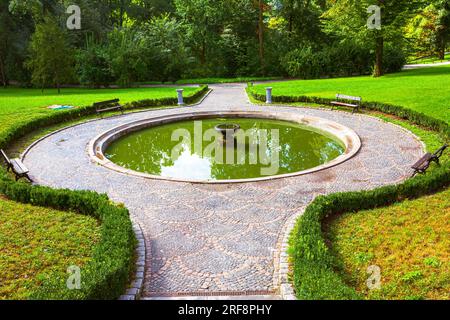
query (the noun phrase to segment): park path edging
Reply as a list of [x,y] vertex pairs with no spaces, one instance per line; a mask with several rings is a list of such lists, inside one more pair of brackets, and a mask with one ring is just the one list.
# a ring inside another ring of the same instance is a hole
[[119,296],[119,300],[138,300],[141,298],[143,287],[145,274],[146,262],[146,255],[147,255],[144,235],[140,226],[137,222],[132,219],[133,229],[137,242],[137,246],[135,250],[136,259],[135,264],[135,268],[133,280],[126,290],[125,294],[120,297]]

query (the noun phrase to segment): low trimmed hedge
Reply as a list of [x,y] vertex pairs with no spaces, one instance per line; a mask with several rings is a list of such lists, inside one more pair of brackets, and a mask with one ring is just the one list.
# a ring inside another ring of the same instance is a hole
[[[150,99],[142,100],[125,104],[124,108],[127,110],[144,108],[148,107],[163,106],[170,106],[178,104],[178,98],[166,98],[164,99]],[[193,96],[184,97],[184,102],[187,104],[192,104],[199,100],[210,88],[206,85],[202,85],[199,91],[192,95]]]
[[0,192],[12,200],[23,203],[52,208],[57,210],[70,211],[94,217],[101,222],[101,237],[99,243],[95,245],[92,258],[81,270],[81,290],[68,290],[66,283],[68,277],[52,276],[44,280],[38,289],[30,295],[32,299],[68,299],[72,300],[77,299],[89,300],[98,299],[115,299],[124,293],[134,266],[134,251],[136,242],[128,210],[117,206],[110,202],[107,196],[87,191],[56,190],[47,187],[35,186],[13,181],[6,175],[4,170],[0,170]]
[[[289,252],[293,263],[293,282],[297,297],[301,299],[321,300],[348,299],[362,299],[355,289],[346,285],[340,276],[335,270],[335,261],[325,241],[322,229],[322,221],[330,216],[388,206],[407,199],[413,199],[426,195],[432,194],[450,185],[450,163],[447,162],[429,174],[410,179],[403,184],[384,187],[370,191],[339,193],[317,197],[306,209],[304,215],[299,218],[291,235]],[[361,105],[367,109],[393,115],[441,134],[444,140],[448,140],[450,136],[450,126],[445,122],[415,111],[399,106],[376,102],[365,102]],[[291,103],[300,102],[322,104],[329,105],[332,99],[309,96],[279,96],[273,95],[272,100],[276,103]],[[254,99],[265,102],[267,96],[257,93],[253,87],[248,87],[247,91]]]
[[[96,112],[94,106],[86,106],[78,108],[62,111],[58,111],[46,114],[26,122],[18,122],[15,126],[11,127],[8,131],[0,134],[0,148],[5,148],[13,141],[20,138],[29,133],[40,128],[49,126],[64,122],[72,121],[77,119],[95,114]],[[127,103],[123,107],[128,110],[147,108],[163,106],[172,106],[177,105],[178,101],[177,98],[165,98],[163,99],[150,99]],[[191,96],[184,99],[187,104],[195,103],[199,99],[209,90],[208,86],[201,86],[200,90]]]
[[[362,101],[362,107],[369,110],[378,111],[398,117],[402,119],[407,120],[415,124],[440,133],[446,140],[450,139],[450,126],[444,121],[437,119],[416,111],[400,106],[377,102]],[[333,99],[310,96],[278,96],[274,95],[271,100],[275,103],[295,103],[299,102],[321,104],[326,105],[330,105]],[[262,102],[266,101],[266,96],[261,94],[257,93],[253,87],[249,87],[247,91],[254,99]]]
[[[63,189],[59,190],[40,186],[33,186],[28,184],[13,181],[3,167],[0,166],[0,193],[6,196],[11,200],[32,205],[52,208],[57,210],[70,211],[96,218],[101,224],[101,238],[99,243],[95,245],[92,259],[81,269],[81,290],[69,290],[66,285],[67,277],[55,275],[44,280],[37,291],[33,292],[31,298],[36,299],[67,299],[72,300],[115,299],[124,293],[134,267],[134,252],[136,241],[128,210],[113,204],[106,195],[88,191],[75,191]],[[19,123],[0,135],[0,148],[5,148],[15,140],[37,129],[95,114],[94,106],[87,106],[70,110],[46,114],[27,122]],[[127,110],[141,108],[168,105],[176,105],[179,101],[175,98],[146,100],[125,104]],[[196,101],[208,91],[208,86],[202,86],[200,90],[193,95],[184,99],[189,104]]]
[[334,300],[363,299],[355,290],[346,284],[335,270],[335,261],[325,241],[322,229],[322,221],[331,216],[388,206],[406,199],[414,199],[426,195],[433,194],[450,185],[450,163],[447,162],[429,174],[411,179],[400,185],[388,186],[369,191],[341,193],[317,197],[306,209],[304,215],[299,218],[291,235],[289,252],[293,263],[293,281],[298,299],[313,300]]

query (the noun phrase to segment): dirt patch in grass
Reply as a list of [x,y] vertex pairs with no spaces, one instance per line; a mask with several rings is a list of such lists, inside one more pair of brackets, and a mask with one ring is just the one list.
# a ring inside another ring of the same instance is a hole
[[[325,225],[327,240],[336,259],[336,267],[348,283],[353,286],[368,299],[450,299],[450,188],[435,195],[412,201],[407,201],[385,208],[343,215],[329,220]],[[367,281],[370,275],[366,272],[369,266],[379,266],[381,270],[381,290],[368,290]]]

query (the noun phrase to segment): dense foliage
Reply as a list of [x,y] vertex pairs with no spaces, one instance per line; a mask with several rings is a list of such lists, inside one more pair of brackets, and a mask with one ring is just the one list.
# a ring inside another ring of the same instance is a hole
[[[81,9],[81,30],[68,30],[65,23],[70,16],[66,11],[71,1],[0,0],[0,81],[5,85],[14,80],[24,84],[32,83],[38,86],[74,82],[96,87],[118,83],[126,86],[133,82],[154,81],[168,82],[184,78],[256,76],[286,76],[306,78],[372,73],[376,75],[399,70],[406,55],[444,54],[449,42],[450,25],[449,0],[415,1],[295,0],[194,0],[92,1],[82,0],[77,2]],[[369,30],[366,23],[370,16],[366,9],[373,4],[381,6],[382,30]],[[49,35],[42,37],[43,27]],[[57,24],[61,30],[54,29]]]

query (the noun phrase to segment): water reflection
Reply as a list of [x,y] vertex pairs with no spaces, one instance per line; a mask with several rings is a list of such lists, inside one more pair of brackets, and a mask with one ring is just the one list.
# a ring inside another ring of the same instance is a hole
[[[189,121],[169,124],[136,132],[122,138],[112,143],[106,151],[106,156],[115,163],[129,169],[160,176],[185,179],[214,180],[254,178],[265,176],[262,172],[272,165],[273,160],[277,159],[277,168],[270,175],[284,174],[306,170],[328,162],[343,154],[345,150],[343,144],[332,137],[315,131],[310,128],[287,122],[282,121],[258,119],[242,119],[214,119],[201,121],[201,127],[199,132],[199,122]],[[205,133],[224,121],[237,124],[247,133],[253,131],[257,138],[253,145],[248,135],[245,140],[235,139],[236,147],[230,149],[217,137],[210,137],[203,139]],[[189,139],[172,141],[173,132],[180,129],[190,136]],[[213,144],[212,152],[205,152],[208,146]],[[200,140],[201,146],[196,145]]]

